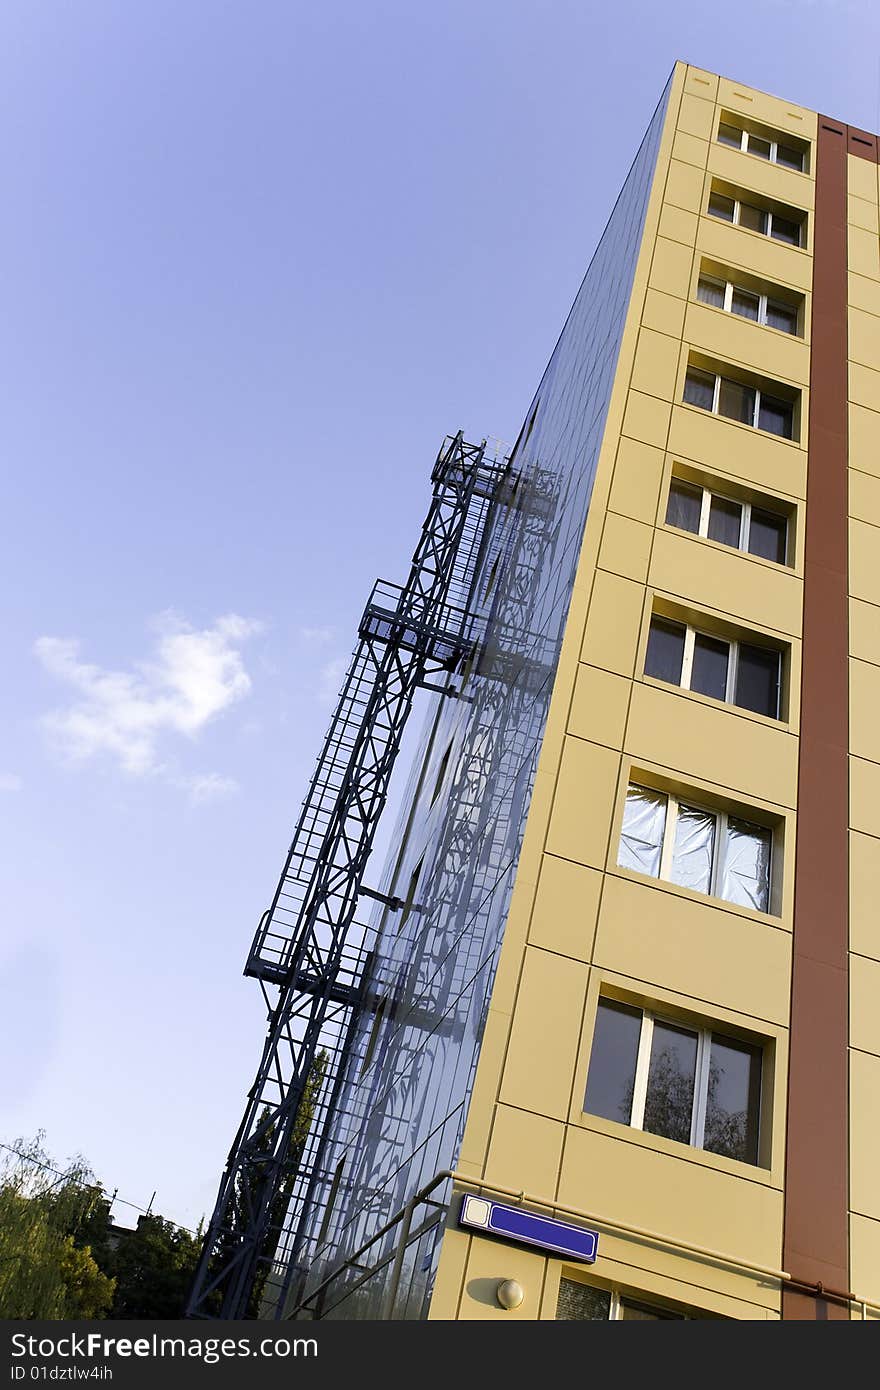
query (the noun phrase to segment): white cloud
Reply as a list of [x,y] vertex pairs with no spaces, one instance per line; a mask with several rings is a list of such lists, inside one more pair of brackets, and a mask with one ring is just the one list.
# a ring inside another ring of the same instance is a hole
[[9,792],[13,793],[21,790],[23,786],[23,782],[21,777],[15,774],[6,772],[0,773],[0,792]]
[[[46,670],[77,693],[74,703],[45,715],[43,724],[64,755],[73,763],[84,763],[103,753],[112,756],[128,774],[141,776],[162,771],[160,744],[165,736],[177,734],[193,739],[205,725],[250,692],[251,683],[238,646],[261,628],[260,624],[232,614],[219,618],[210,629],[196,630],[171,611],[155,619],[156,647],[149,660],[136,663],[132,671],[112,671],[81,661],[78,641],[44,636],[35,641],[34,652]],[[216,773],[200,780],[211,783]]]
[[302,641],[314,645],[325,646],[335,639],[335,629],[328,626],[311,627],[303,626],[298,629],[298,635]]
[[188,792],[190,799],[194,805],[203,805],[213,801],[226,798],[239,790],[238,784],[234,779],[213,773],[195,775],[177,779],[177,785]]

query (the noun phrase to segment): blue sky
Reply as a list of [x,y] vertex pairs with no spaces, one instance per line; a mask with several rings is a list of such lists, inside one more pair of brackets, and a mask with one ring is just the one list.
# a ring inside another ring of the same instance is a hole
[[0,517],[5,677],[0,686],[0,1049],[0,1140],[44,1129],[56,1157],[84,1152],[107,1187],[191,1226],[208,1210],[264,1037],[260,989],[239,974],[253,929],[272,893],[361,607],[374,577],[402,578],[425,507],[430,467],[445,432],[513,438],[673,61],[677,56],[873,130],[880,126],[880,12],[867,0],[743,0],[738,4],[494,0],[297,4],[289,0],[117,0],[6,0],[0,15],[0,167],[3,171],[0,455],[4,480]]

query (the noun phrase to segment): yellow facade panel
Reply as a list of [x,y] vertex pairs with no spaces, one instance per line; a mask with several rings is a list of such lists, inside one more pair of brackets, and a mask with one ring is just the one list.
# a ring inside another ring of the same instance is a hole
[[[457,1315],[459,1320],[533,1321],[539,1319],[546,1258],[523,1247],[475,1237],[471,1241],[465,1278]],[[499,1305],[496,1295],[498,1284],[507,1279],[516,1280],[524,1290],[524,1299],[519,1307],[507,1311]]]
[[858,659],[880,665],[880,609],[873,605],[856,599],[849,599],[849,627],[850,655]]
[[[619,1139],[585,1128],[572,1128],[568,1132],[560,1177],[559,1200],[569,1205],[590,1208],[592,1193],[601,1193],[601,1214],[646,1229],[668,1234],[681,1241],[718,1250],[748,1261],[779,1267],[782,1238],[782,1193],[772,1186],[723,1172],[700,1162],[698,1156],[677,1157],[641,1143],[636,1131],[630,1131],[631,1138]],[[695,1278],[695,1264],[645,1242],[631,1241],[628,1262],[637,1268],[639,1264],[688,1279]],[[699,1278],[710,1286],[742,1294],[742,1277],[717,1265],[699,1265]],[[778,1302],[778,1292],[769,1296]]]
[[851,519],[849,525],[850,595],[874,605],[880,605],[880,567],[877,563],[880,529],[859,520]]
[[644,326],[674,339],[680,340],[682,335],[686,305],[684,301],[677,297],[661,293],[654,290],[647,290],[642,316],[642,322]]
[[741,267],[771,282],[792,287],[806,293],[810,291],[812,283],[812,258],[806,251],[790,247],[758,233],[732,225],[721,219],[708,215],[700,218],[696,247],[700,253],[728,265]]
[[797,739],[791,733],[703,701],[676,690],[664,690],[650,684],[634,684],[624,750],[636,760],[666,765],[689,777],[740,793],[744,797],[794,809],[797,789]]
[[719,79],[717,75],[690,65],[685,65],[684,77],[684,95],[682,101],[682,106],[686,96],[691,95],[703,100],[707,100],[714,103],[718,88]]
[[612,511],[649,525],[655,521],[664,465],[664,453],[660,449],[623,437],[619,443],[608,505]]
[[878,210],[876,196],[872,201],[868,201],[861,197],[854,197],[851,192],[847,201],[849,225],[869,231],[876,236],[880,227],[878,220]]
[[850,751],[856,755],[880,764],[880,666],[857,660],[850,660],[849,668]]
[[880,282],[854,273],[848,273],[848,299],[849,305],[869,314],[880,317]]
[[668,402],[632,389],[628,394],[623,426],[623,433],[629,437],[654,446],[665,448],[669,428],[670,406]]
[[700,138],[679,129],[673,143],[673,157],[675,161],[693,166],[701,171],[705,169],[708,149],[706,140]]
[[686,164],[675,159],[671,159],[664,194],[664,202],[696,214],[701,211],[703,199],[703,166],[696,168],[690,163]]
[[685,337],[690,346],[725,361],[734,363],[777,380],[805,387],[809,385],[809,349],[803,339],[769,327],[763,327],[737,315],[699,303],[691,303],[688,307],[685,323]]
[[618,750],[622,747],[632,683],[628,679],[580,662],[568,722],[568,731],[575,736],[592,740]]
[[850,825],[852,830],[859,831],[866,835],[880,838],[880,765],[862,758],[850,756]]
[[847,244],[848,250],[848,269],[855,273],[875,280],[880,279],[880,250],[877,234],[851,225],[848,230]]
[[688,297],[693,259],[692,243],[684,244],[680,241],[658,236],[654,249],[649,278],[649,286],[659,291],[684,299]]
[[500,1103],[496,1108],[485,1176],[490,1181],[500,1186],[523,1190],[539,1195],[555,1194],[562,1151],[565,1128],[563,1123]]
[[581,652],[582,659],[604,669],[628,676],[633,674],[640,632],[644,594],[642,585],[603,571],[597,571],[595,578]]
[[665,400],[670,400],[674,396],[678,369],[679,340],[643,327],[639,335],[631,382],[633,388]]
[[571,1088],[585,1003],[588,967],[581,962],[527,945],[525,951],[499,1098],[504,1103],[561,1121],[568,1118]]
[[719,77],[717,102],[723,108],[733,113],[740,113],[747,118],[763,124],[781,132],[787,132],[802,140],[814,141],[817,133],[817,114],[810,109],[799,106],[753,88],[742,85],[724,77]]
[[670,885],[609,875],[603,892],[594,959],[596,965],[641,982],[650,994],[651,985],[689,997],[698,1013],[704,1005],[721,1007],[754,1019],[756,1032],[761,1033],[760,1021],[787,1026],[789,1009],[791,940],[789,932],[726,908],[713,899],[701,900]]
[[591,958],[603,877],[601,872],[546,853],[543,858],[528,938],[529,944],[586,962]]
[[[850,1285],[856,1296],[880,1305],[880,1221],[855,1214],[850,1217],[850,1262],[851,1274]],[[880,1310],[876,1307],[865,1309],[866,1319],[873,1321],[880,1319]],[[857,1302],[852,1312],[854,1317],[860,1318],[861,1310]]]
[[805,497],[806,479],[806,454],[788,441],[779,440],[761,431],[737,424],[695,407],[676,405],[672,411],[668,449],[679,457],[702,465],[715,474],[728,474],[766,490],[797,498]]
[[690,249],[695,245],[698,223],[698,214],[684,210],[667,203],[662,208],[659,227],[660,236],[673,242],[681,243]]
[[851,360],[849,364],[849,398],[852,403],[874,410],[880,405],[880,372]]
[[849,492],[849,516],[874,526],[880,526],[880,477],[869,474],[850,468],[848,472]]
[[685,132],[706,142],[713,138],[715,133],[714,109],[712,104],[704,98],[690,95],[687,89],[682,97],[678,115],[677,126],[679,131]]
[[877,164],[857,156],[847,155],[847,189],[850,196],[866,201],[870,205],[877,206],[878,200]]
[[850,950],[880,962],[880,912],[876,909],[880,899],[880,839],[851,830],[850,838]]
[[849,965],[850,977],[850,1044],[854,1048],[880,1058],[880,1009],[877,1004],[880,999],[880,961],[851,952]]
[[853,1211],[875,1219],[880,1219],[880,1186],[877,1181],[877,1175],[880,1170],[880,1057],[850,1048],[850,1206]]
[[848,454],[850,467],[880,477],[880,410],[851,404],[849,408],[848,431]]
[[656,531],[648,580],[653,588],[672,597],[684,599],[696,608],[708,608],[736,617],[744,623],[798,637],[801,629],[803,584],[799,577],[787,569],[758,564],[730,548],[699,540],[670,528]]
[[653,528],[630,518],[609,511],[606,516],[599,556],[599,566],[603,569],[641,583],[645,581],[648,570],[653,534]]
[[[880,367],[880,320],[873,314],[851,307],[848,314],[849,332],[849,355],[851,360],[876,372]],[[880,398],[871,407],[880,406]]]
[[614,813],[620,757],[613,750],[568,735],[565,740],[546,846],[548,852],[591,867],[604,868],[609,836]]

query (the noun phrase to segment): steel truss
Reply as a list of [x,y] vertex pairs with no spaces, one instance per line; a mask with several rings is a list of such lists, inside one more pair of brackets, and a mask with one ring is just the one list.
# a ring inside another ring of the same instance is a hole
[[258,1314],[255,1304],[263,1288],[281,1317],[296,1258],[295,1244],[284,1253],[291,1272],[281,1285],[272,1278],[280,1243],[289,1244],[288,1212],[306,1213],[315,1184],[327,1126],[357,1012],[371,1006],[366,985],[373,942],[369,927],[355,919],[359,897],[365,893],[363,877],[403,732],[417,688],[468,658],[480,640],[479,621],[470,610],[471,590],[487,532],[490,510],[509,464],[487,456],[486,443],[471,445],[460,434],[445,441],[432,473],[433,495],[405,586],[377,582],[361,620],[358,643],[293,838],[273,902],[257,930],[244,972],[260,980],[269,1008],[269,1026],[259,1069],[225,1168],[187,1308],[187,1316],[235,1318]]

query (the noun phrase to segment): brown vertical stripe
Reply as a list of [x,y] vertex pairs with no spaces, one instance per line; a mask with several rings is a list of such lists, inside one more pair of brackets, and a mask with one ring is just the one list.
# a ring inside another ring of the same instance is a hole
[[[819,117],[817,141],[812,326],[805,550],[803,648],[784,1230],[784,1267],[800,1282],[848,1290],[848,846],[847,371],[847,127]],[[782,1296],[784,1319],[847,1318],[845,1305],[787,1289]]]

